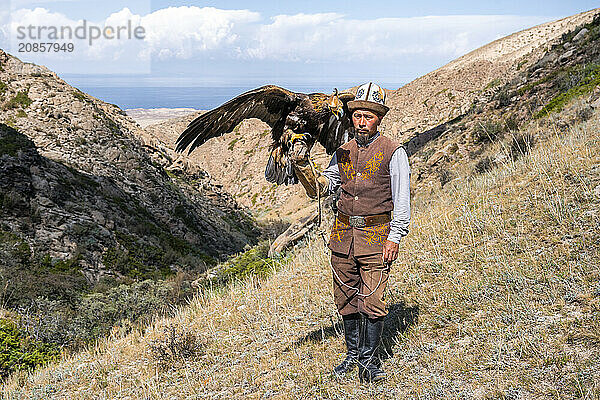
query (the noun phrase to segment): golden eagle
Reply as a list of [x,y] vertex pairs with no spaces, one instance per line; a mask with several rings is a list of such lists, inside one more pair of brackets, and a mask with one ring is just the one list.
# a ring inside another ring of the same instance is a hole
[[347,92],[338,93],[337,88],[332,95],[321,93],[296,93],[274,85],[267,85],[244,93],[228,101],[222,105],[195,118],[180,135],[176,142],[176,152],[182,152],[189,146],[188,154],[211,138],[233,131],[234,127],[247,118],[257,118],[271,126],[272,142],[270,156],[265,171],[265,177],[270,183],[291,184],[298,182],[289,159],[292,135],[297,134],[309,134],[303,136],[309,152],[316,141],[322,144],[328,154],[332,154],[339,146],[353,137],[352,124],[346,102],[354,99],[354,95]]

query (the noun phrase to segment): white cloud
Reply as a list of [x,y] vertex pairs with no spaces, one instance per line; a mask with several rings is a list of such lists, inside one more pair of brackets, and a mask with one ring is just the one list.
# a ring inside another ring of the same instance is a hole
[[[226,10],[209,7],[183,6],[164,8],[145,15],[134,14],[126,7],[94,23],[100,26],[123,26],[130,21],[133,26],[141,25],[145,30],[145,40],[96,40],[93,46],[86,46],[84,40],[77,44],[80,51],[77,59],[117,61],[124,58],[148,63],[152,57],[162,60],[216,59],[238,61],[253,60],[310,62],[355,61],[376,60],[378,64],[401,61],[408,56],[429,56],[454,58],[497,38],[543,22],[546,18],[538,17],[478,15],[458,16],[436,16],[405,18],[350,19],[339,13],[279,15],[263,22],[259,13],[247,10]],[[82,22],[40,7],[33,9],[20,9],[12,12],[12,36],[16,26],[36,25],[55,26],[68,25],[74,27]],[[2,24],[0,13],[0,40],[8,28],[6,20]]]
[[[217,50],[223,52],[238,40],[242,36],[246,37],[247,30],[251,23],[255,22],[261,17],[258,13],[245,10],[223,10],[210,7],[183,6],[166,8],[144,15],[133,14],[128,8],[124,8],[93,24],[102,28],[108,26],[118,27],[125,26],[130,22],[132,27],[141,26],[145,29],[145,39],[141,41],[107,39],[101,38],[94,41],[93,46],[85,46],[85,40],[77,43],[77,48],[85,48],[84,52],[77,55],[98,59],[105,57],[113,57],[119,53],[129,56],[136,47],[135,54],[142,60],[147,60],[152,54],[162,58],[174,57],[179,58],[190,58],[204,52]],[[73,20],[61,13],[52,12],[45,8],[38,7],[34,9],[19,9],[12,12],[10,24],[4,23],[3,28],[10,31],[14,42],[17,35],[17,27],[38,26],[70,26],[74,28],[81,25],[83,20]]]
[[0,9],[0,47],[5,47],[7,42],[9,39],[9,33],[8,26],[10,19],[10,11],[7,9]]
[[395,60],[411,54],[453,56],[458,56],[496,38],[539,23],[545,19],[538,17],[500,16],[437,16],[406,18],[384,18],[368,20],[347,19],[338,14],[301,14],[292,16],[282,15],[273,18],[270,24],[261,26],[257,32],[255,45],[250,44],[243,55],[248,58],[315,61],[338,60],[363,60],[375,57],[381,60]]
[[243,34],[247,32],[249,25],[259,20],[260,14],[246,10],[223,10],[210,7],[201,8],[193,6],[189,7],[182,7],[171,7],[155,11],[141,18],[141,24],[146,30],[147,34],[146,38],[147,50],[146,54],[156,54],[160,57],[190,58],[208,51],[221,50],[225,53],[231,50],[234,43],[238,42]]
[[10,22],[13,33],[16,26],[27,26],[31,25],[36,26],[50,26],[75,25],[80,21],[73,20],[65,16],[64,14],[56,12],[52,12],[45,8],[39,7],[32,9],[21,9],[15,10],[10,13]]

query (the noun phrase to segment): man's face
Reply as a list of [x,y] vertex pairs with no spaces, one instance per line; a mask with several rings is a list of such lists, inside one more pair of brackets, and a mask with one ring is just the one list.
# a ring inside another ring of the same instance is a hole
[[372,137],[377,131],[378,126],[380,122],[380,118],[376,114],[372,112],[367,110],[363,110],[359,109],[354,111],[352,115],[352,119],[355,130],[355,135],[356,139],[360,144],[364,144],[368,138]]

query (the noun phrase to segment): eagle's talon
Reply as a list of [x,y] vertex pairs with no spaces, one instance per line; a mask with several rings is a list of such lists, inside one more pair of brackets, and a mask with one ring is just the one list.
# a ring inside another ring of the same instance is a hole
[[310,134],[306,133],[293,133],[289,141],[290,144],[293,144],[298,141],[302,141],[306,143],[308,142],[311,136]]

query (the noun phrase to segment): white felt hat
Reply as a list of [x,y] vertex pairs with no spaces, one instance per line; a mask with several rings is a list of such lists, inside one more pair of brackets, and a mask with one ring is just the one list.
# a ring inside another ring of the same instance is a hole
[[365,109],[374,112],[382,117],[389,111],[389,107],[385,105],[386,95],[384,90],[379,86],[372,82],[368,82],[360,86],[357,91],[355,99],[348,102],[348,109],[352,112],[358,109]]

